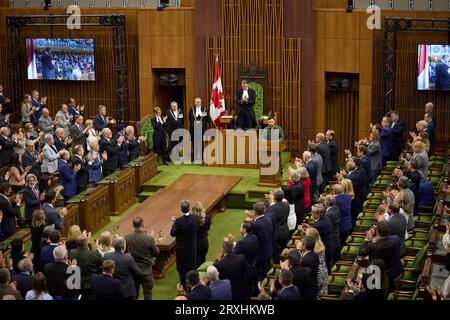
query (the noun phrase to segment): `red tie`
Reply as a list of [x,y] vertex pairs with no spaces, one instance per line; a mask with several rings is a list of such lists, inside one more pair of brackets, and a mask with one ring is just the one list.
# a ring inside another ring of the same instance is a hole
[[[40,199],[38,191],[34,188],[33,189],[34,194],[35,192],[36,199]],[[41,209],[41,204],[39,204],[39,209]]]

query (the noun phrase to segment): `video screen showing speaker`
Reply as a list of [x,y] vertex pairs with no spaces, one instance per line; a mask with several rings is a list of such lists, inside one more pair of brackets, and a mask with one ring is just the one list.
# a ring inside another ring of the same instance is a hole
[[27,74],[29,80],[58,80],[91,81],[95,80],[95,68],[94,39],[56,38],[35,38],[33,39],[26,39],[27,61]]
[[450,45],[444,44],[420,44],[418,47],[418,73],[417,90],[425,90],[448,91],[450,90]]

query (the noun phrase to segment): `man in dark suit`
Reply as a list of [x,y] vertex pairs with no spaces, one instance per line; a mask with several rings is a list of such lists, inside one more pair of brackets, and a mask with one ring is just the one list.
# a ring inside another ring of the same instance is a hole
[[274,298],[272,299],[277,300],[285,301],[292,300],[300,300],[301,298],[300,292],[298,288],[294,285],[293,284],[293,274],[290,270],[284,269],[283,268],[280,272],[278,281],[282,285],[282,289],[277,292],[272,293]]
[[128,162],[129,160],[129,156],[128,151],[129,153],[129,147],[127,139],[126,141],[125,130],[126,126],[122,123],[117,126],[117,132],[113,139],[117,142],[118,142],[119,138],[122,138],[123,140],[119,149],[117,152],[118,166],[119,168],[123,168]]
[[35,111],[33,115],[32,116],[31,120],[34,126],[37,127],[39,122],[40,117],[41,119],[43,109],[46,108],[47,97],[45,96],[41,98],[40,99],[39,93],[37,90],[33,90],[31,94],[32,96],[32,106],[35,107]]
[[241,225],[240,232],[242,236],[242,239],[238,241],[233,249],[233,253],[237,255],[241,254],[245,256],[247,264],[247,280],[249,284],[249,288],[248,297],[249,297],[255,292],[257,280],[256,260],[258,248],[258,241],[257,237],[253,233],[253,222],[249,221],[244,221]]
[[255,213],[255,220],[253,226],[253,234],[257,237],[258,241],[258,247],[256,261],[257,277],[258,281],[262,281],[266,277],[267,273],[270,268],[270,258],[272,257],[273,249],[273,224],[270,218],[264,215],[265,211],[264,205],[260,203],[253,204],[253,209]]
[[436,137],[435,121],[433,120],[432,115],[432,114],[428,112],[424,114],[424,119],[427,123],[426,133],[427,133],[430,145],[429,153],[430,155],[432,151],[435,143]]
[[12,281],[16,282],[16,287],[23,297],[25,297],[27,292],[32,289],[32,278],[31,274],[33,271],[33,264],[30,258],[25,258],[21,260],[20,260],[18,264],[18,267],[20,271],[20,273],[12,276]]
[[126,242],[123,236],[115,239],[113,244],[115,251],[111,253],[106,253],[104,256],[104,260],[113,260],[115,263],[114,278],[119,279],[124,291],[124,299],[133,299],[137,298],[138,294],[136,288],[134,279],[136,278],[143,279],[147,277],[137,265],[135,259],[131,255],[125,254],[126,248]]
[[245,130],[255,128],[257,124],[255,111],[253,107],[256,101],[256,92],[248,87],[248,82],[245,80],[241,80],[241,89],[237,90],[235,98],[235,102],[237,105],[237,128]]
[[232,287],[231,283],[229,279],[219,279],[219,272],[215,266],[208,266],[207,271],[208,285],[211,291],[211,300],[232,300]]
[[331,176],[332,176],[336,173],[340,172],[339,161],[338,156],[339,158],[339,147],[337,142],[335,138],[335,132],[332,130],[328,130],[325,135],[326,143],[328,144],[330,151],[331,171]]
[[76,178],[75,176],[76,184],[76,192],[77,194],[87,189],[89,181],[89,171],[91,166],[88,162],[84,157],[85,151],[83,145],[76,145],[73,149],[74,155],[72,159],[72,166],[80,166],[80,169],[76,173]]
[[[388,206],[388,213],[390,217],[388,221],[388,228],[389,236],[396,235],[400,238],[400,255],[402,258],[405,253],[406,249],[405,244],[405,236],[407,228],[407,222],[405,216],[402,214],[400,214],[400,209],[398,203],[395,201]],[[384,218],[376,216],[380,221]]]
[[41,55],[42,69],[42,79],[47,80],[51,80],[55,79],[55,71],[54,73],[55,65],[54,67],[55,60],[53,59],[52,52],[52,48],[50,47],[46,47],[45,52]]
[[10,129],[7,127],[3,127],[1,128],[0,129],[0,148],[1,146],[0,153],[0,162],[2,166],[9,165],[11,164],[11,162],[14,152],[14,148],[17,144],[17,141],[12,140],[9,136],[10,134]]
[[58,213],[54,208],[56,197],[56,193],[52,191],[45,193],[44,199],[44,203],[42,206],[43,211],[44,209],[46,225],[54,225],[55,229],[62,230],[64,222],[64,217],[67,212],[66,208],[61,209]]
[[161,109],[157,106],[154,110],[155,114],[150,120],[153,128],[154,129],[152,138],[153,142],[153,151],[157,153],[162,159],[163,164],[166,165],[169,157],[167,148],[166,143],[166,134],[167,122],[166,124],[167,117],[162,117]]
[[175,130],[184,128],[184,114],[183,109],[179,108],[177,102],[174,101],[170,103],[170,109],[167,111],[166,116],[166,127],[169,138],[171,142],[170,145],[170,150],[181,141],[181,137],[180,140],[178,140],[172,141],[172,134]]
[[[203,153],[203,134],[207,131],[209,119],[208,115],[207,108],[202,106],[202,100],[198,96],[195,100],[195,105],[191,108],[189,113],[190,131],[192,145],[193,155],[193,160],[201,161]],[[195,131],[199,135],[197,144],[195,142]]]
[[173,224],[170,233],[171,236],[176,238],[176,264],[178,273],[179,273],[180,282],[184,287],[186,284],[186,273],[194,269],[196,265],[196,259],[197,245],[196,241],[197,231],[199,227],[199,220],[197,216],[190,213],[190,203],[184,199],[180,205],[182,216],[177,218],[172,217]]
[[[331,269],[334,264],[335,250],[336,250],[335,243],[333,236],[333,225],[330,219],[326,215],[326,208],[321,204],[317,204],[312,207],[312,218],[314,222],[311,226],[315,228],[319,233],[321,239],[325,246],[326,262],[329,272]],[[310,227],[306,224],[303,224],[301,228],[305,228]]]
[[[187,299],[190,300],[200,300],[198,301],[207,300],[211,300],[211,291],[209,287],[201,283],[198,271],[194,270],[190,270],[192,271],[187,272],[186,277],[187,281],[187,285],[190,290],[189,294],[187,294]],[[182,289],[179,285],[178,290]]]
[[337,261],[339,257],[340,243],[340,223],[341,219],[340,214],[340,209],[335,204],[335,197],[332,195],[327,195],[324,202],[326,209],[325,215],[329,218],[331,222],[333,227],[332,232],[332,236],[334,241],[334,245],[335,251],[334,261]]
[[70,265],[70,262],[68,260],[68,255],[66,247],[64,245],[60,245],[53,249],[53,254],[55,262],[46,264],[43,270],[43,272],[46,277],[46,282],[49,294],[56,300],[63,296],[67,297],[76,295],[76,290],[69,290],[66,281],[70,274],[71,273],[67,273],[67,269]]
[[26,186],[23,191],[23,197],[25,204],[25,218],[31,222],[34,211],[40,209],[41,205],[41,195],[37,186],[37,177],[33,174],[28,174],[26,178]]
[[292,272],[293,276],[293,284],[299,289],[300,293],[300,300],[315,300],[316,296],[313,293],[311,271],[310,267],[301,266],[301,255],[299,250],[291,250],[288,255],[288,259],[281,263],[281,269],[288,269]]
[[42,156],[39,156],[38,151],[36,150],[34,142],[31,140],[27,140],[26,143],[26,149],[22,155],[22,164],[24,168],[31,166],[29,173],[34,175],[39,178],[41,176],[41,172]]
[[449,62],[449,57],[446,53],[445,55],[443,55],[441,59],[436,65],[436,90],[443,91],[449,91],[450,77],[449,71],[450,67]]
[[22,198],[18,193],[12,203],[8,197],[11,195],[12,191],[10,184],[6,183],[2,183],[0,186],[0,210],[3,214],[1,222],[1,227],[4,238],[7,238],[15,233],[16,229],[16,218],[20,218],[20,207]]
[[359,255],[364,257],[369,255],[369,264],[375,259],[379,259],[383,260],[387,271],[389,273],[396,248],[396,244],[392,241],[388,239],[389,231],[389,224],[385,221],[380,221],[375,225],[371,227],[371,229],[366,232],[366,236],[363,242],[360,247],[359,251]]
[[222,279],[227,279],[231,282],[232,292],[232,296],[233,300],[244,300],[247,296],[248,291],[247,282],[247,267],[246,260],[244,255],[233,254],[233,242],[229,241],[224,241],[223,246],[223,257],[219,260],[214,263],[214,265],[217,269]]
[[104,128],[102,131],[102,137],[99,142],[100,147],[99,152],[101,155],[105,150],[107,154],[107,160],[104,160],[102,165],[103,173],[103,177],[106,177],[115,171],[118,167],[118,163],[117,152],[119,151],[124,140],[123,136],[119,137],[116,143],[112,138],[112,131],[108,128]]
[[333,168],[331,160],[331,153],[329,145],[326,143],[325,139],[325,135],[322,133],[318,133],[316,136],[316,149],[317,153],[321,155],[323,161],[322,170],[323,183],[322,184],[319,188],[319,192],[322,193],[325,187],[326,186],[327,186],[330,179]]
[[143,279],[135,278],[136,288],[136,292],[139,292],[139,288],[142,284],[144,300],[152,300],[153,279],[152,266],[152,260],[159,255],[160,251],[153,237],[153,231],[148,233],[144,225],[143,217],[135,217],[133,220],[133,225],[134,231],[126,235],[125,238],[128,250],[133,258],[134,258],[138,267],[145,275]]
[[391,111],[391,117],[392,125],[391,123],[392,133],[392,148],[393,158],[397,161],[403,149],[404,145],[404,123],[403,121],[399,119],[399,113],[396,111]]
[[272,218],[274,221],[275,228],[274,231],[274,242],[273,255],[274,263],[278,264],[280,260],[280,255],[283,249],[286,247],[290,237],[289,229],[287,225],[287,221],[289,214],[290,210],[289,203],[283,200],[284,194],[283,190],[278,189],[273,192],[275,203],[271,205],[270,209],[272,213]]
[[121,281],[113,277],[115,270],[115,260],[105,260],[103,263],[103,274],[92,274],[92,295],[95,300],[121,300],[125,298],[124,291],[122,286]]
[[318,257],[314,250],[315,244],[315,240],[310,236],[305,236],[302,241],[300,249],[302,253],[301,264],[303,267],[307,267],[311,269],[312,291],[311,296],[316,300],[318,293],[318,270],[320,262]]
[[98,109],[99,111],[94,120],[94,127],[96,131],[100,132],[104,129],[109,127],[109,125],[112,125],[116,123],[115,119],[110,119],[107,115],[106,106],[102,105],[100,105]]
[[63,128],[57,128],[55,131],[54,147],[55,146],[58,152],[64,149],[67,150],[69,150],[71,139],[71,138],[66,136]]
[[92,274],[100,273],[103,262],[102,257],[98,251],[91,251],[88,247],[88,241],[87,237],[83,236],[77,240],[77,248],[70,250],[69,255],[70,260],[76,259],[77,265],[80,269],[81,273],[81,291],[82,299],[86,300],[90,300],[92,292],[91,289]]
[[145,142],[145,137],[141,136],[140,137],[136,137],[134,127],[132,126],[127,126],[125,130],[125,140],[128,146],[128,154],[129,156],[128,161],[132,161],[139,157],[140,148],[140,144]]
[[70,127],[69,132],[69,133],[72,138],[72,146],[80,145],[84,147],[85,148],[87,147],[86,143],[86,139],[89,135],[88,131],[92,128],[89,126],[84,127],[83,123],[84,119],[82,115],[78,115],[75,120],[75,123]]
[[316,165],[312,159],[312,157],[311,152],[307,151],[306,150],[303,154],[303,161],[308,172],[309,177],[311,181],[310,191],[311,195],[311,203],[313,204],[315,198],[318,190],[317,181],[317,169]]
[[[352,181],[353,188],[354,192],[354,198],[352,201],[352,206],[351,210],[352,218],[352,222],[353,226],[355,226],[358,214],[362,211],[363,204],[366,199],[367,192],[367,188],[366,177],[364,170],[360,168],[360,160],[355,157],[354,161],[348,161],[346,164],[346,172],[342,171],[338,176],[338,181],[341,177],[345,177]],[[358,166],[355,164],[358,163]]]
[[60,230],[53,230],[50,232],[49,239],[50,243],[42,247],[41,252],[41,270],[45,269],[46,264],[53,263],[55,262],[54,254],[54,249],[58,246],[61,239],[61,235],[59,231]]

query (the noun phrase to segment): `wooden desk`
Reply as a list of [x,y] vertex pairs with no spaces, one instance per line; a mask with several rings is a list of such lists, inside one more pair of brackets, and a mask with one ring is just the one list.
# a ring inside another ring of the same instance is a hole
[[73,225],[80,225],[79,212],[79,206],[76,204],[70,204],[66,206],[68,212],[64,218],[64,223],[63,228],[61,232],[61,237],[66,238],[68,233],[68,229]]
[[110,215],[115,216],[129,208],[135,201],[136,191],[136,185],[135,168],[126,168],[126,169],[114,172],[114,173],[102,180],[98,182],[98,185],[106,185],[109,191]]
[[[282,166],[281,153],[286,149],[286,145],[285,141],[278,141],[278,151],[277,149],[279,159],[279,163],[278,170],[275,174],[269,175],[264,175],[262,169],[270,167],[268,165],[264,165],[260,163],[259,168],[260,166],[260,177],[258,185],[263,186],[276,187],[280,185],[282,177]],[[265,146],[263,143],[263,147],[259,149],[259,159],[262,159],[261,153],[265,153],[265,157],[270,157],[272,151],[272,144],[269,140]]]
[[79,218],[79,225],[81,230],[86,230],[93,233],[101,228],[110,222],[110,209],[109,190],[107,185],[101,185],[93,189],[86,190],[69,201],[70,204],[78,204]]
[[158,174],[157,167],[158,156],[155,152],[150,154],[139,158],[133,161],[128,164],[129,167],[134,169],[135,175],[135,193],[137,194],[141,193],[143,184],[148,181]]

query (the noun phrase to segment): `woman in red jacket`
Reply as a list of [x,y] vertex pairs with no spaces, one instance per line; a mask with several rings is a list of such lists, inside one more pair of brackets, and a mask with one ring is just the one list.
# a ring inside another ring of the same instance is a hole
[[307,169],[305,167],[301,167],[299,168],[301,181],[303,185],[304,189],[304,197],[303,201],[305,212],[306,215],[311,212],[311,195],[310,191],[311,183]]

